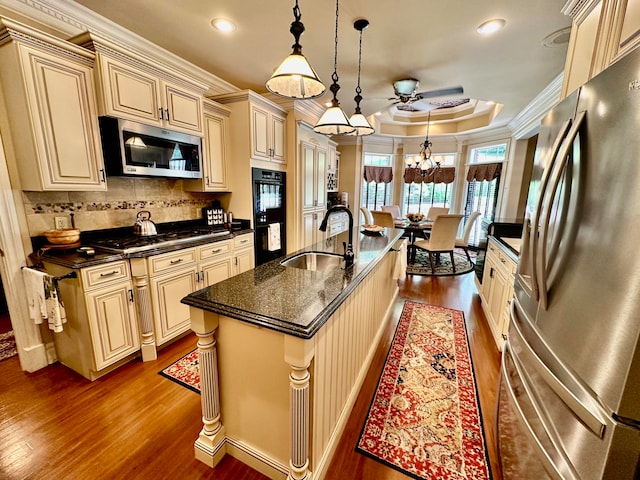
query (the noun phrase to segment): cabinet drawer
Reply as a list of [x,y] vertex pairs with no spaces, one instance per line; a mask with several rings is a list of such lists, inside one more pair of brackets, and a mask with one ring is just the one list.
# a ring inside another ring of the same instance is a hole
[[254,242],[254,239],[253,234],[244,234],[233,239],[234,245],[234,250],[253,246]]
[[84,290],[88,290],[93,288],[120,280],[126,280],[130,279],[129,265],[127,261],[119,261],[97,266],[81,269],[81,276]]
[[189,248],[149,257],[148,260],[148,265],[149,275],[153,276],[157,274],[166,272],[172,269],[177,269],[197,263],[197,253],[195,248]]
[[216,242],[212,243],[198,247],[198,255],[199,261],[205,260],[224,255],[231,251],[231,240]]

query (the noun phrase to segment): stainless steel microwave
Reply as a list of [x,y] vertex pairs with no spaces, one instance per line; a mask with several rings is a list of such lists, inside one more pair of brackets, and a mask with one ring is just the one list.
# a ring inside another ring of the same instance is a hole
[[114,176],[136,176],[182,178],[193,179],[202,177],[201,152],[201,138],[197,136],[169,130],[132,121],[104,116],[99,118],[102,147],[107,175]]

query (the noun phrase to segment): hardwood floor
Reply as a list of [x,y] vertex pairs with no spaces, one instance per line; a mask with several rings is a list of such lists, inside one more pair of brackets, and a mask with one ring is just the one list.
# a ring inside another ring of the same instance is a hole
[[[0,362],[0,479],[175,479],[257,480],[267,478],[228,456],[213,470],[194,459],[193,444],[201,428],[200,396],[156,373],[193,349],[196,342],[192,334],[162,350],[155,362],[134,361],[101,379],[90,382],[58,363],[32,374],[21,371],[16,357]],[[404,475],[356,452],[355,447],[391,341],[404,300],[414,300],[464,311],[478,388],[489,454],[495,480],[502,478],[496,460],[495,407],[499,368],[499,355],[487,326],[473,279],[473,273],[455,277],[436,277],[408,276],[401,284],[399,300],[382,340],[326,476],[329,480],[356,479],[377,480],[408,479]]]

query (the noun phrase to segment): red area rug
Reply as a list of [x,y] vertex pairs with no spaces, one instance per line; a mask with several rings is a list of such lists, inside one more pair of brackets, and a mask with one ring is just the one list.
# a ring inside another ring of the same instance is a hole
[[0,361],[10,358],[17,355],[16,345],[13,330],[4,333],[0,333]]
[[408,301],[404,308],[356,450],[415,478],[433,480],[455,479],[481,480],[491,478],[463,315],[460,311]]
[[200,393],[200,380],[198,362],[198,351],[195,349],[175,362],[159,372],[159,374],[195,392]]

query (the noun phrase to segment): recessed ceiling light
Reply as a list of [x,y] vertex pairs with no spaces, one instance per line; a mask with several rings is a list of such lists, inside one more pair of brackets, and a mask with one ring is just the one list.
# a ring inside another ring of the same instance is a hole
[[232,32],[236,30],[236,25],[229,20],[222,18],[216,18],[211,21],[212,26],[219,31],[227,33]]
[[493,19],[485,22],[478,26],[476,30],[478,34],[485,35],[489,35],[496,32],[504,27],[507,22],[503,19]]

